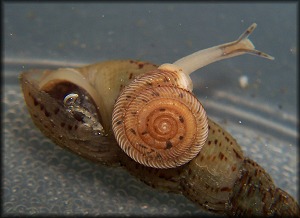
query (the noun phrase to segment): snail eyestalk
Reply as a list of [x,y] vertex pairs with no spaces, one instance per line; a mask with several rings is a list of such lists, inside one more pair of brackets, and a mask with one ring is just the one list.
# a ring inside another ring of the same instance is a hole
[[184,73],[188,75],[197,70],[211,63],[221,60],[244,54],[248,53],[272,60],[275,58],[263,52],[256,50],[255,47],[248,37],[253,32],[257,25],[256,23],[253,23],[237,40],[232,42],[223,44],[199,51],[187,56],[180,59],[172,64],[182,69]]

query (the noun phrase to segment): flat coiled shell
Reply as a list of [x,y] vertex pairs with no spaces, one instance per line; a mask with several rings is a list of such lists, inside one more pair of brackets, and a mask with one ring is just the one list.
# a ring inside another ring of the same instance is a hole
[[168,71],[155,70],[146,74],[132,82],[129,86],[124,89],[117,101],[113,112],[112,123],[114,133],[120,147],[134,160],[146,166],[157,168],[171,168],[185,164],[197,155],[206,141],[208,133],[208,127],[206,114],[204,109],[201,104],[192,93],[180,87],[180,79],[176,79],[174,72]]

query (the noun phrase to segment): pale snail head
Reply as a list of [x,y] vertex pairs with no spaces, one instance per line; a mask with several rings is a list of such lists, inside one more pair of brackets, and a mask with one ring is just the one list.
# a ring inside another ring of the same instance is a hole
[[[45,73],[39,82],[39,89],[47,91],[52,90],[52,87],[59,83],[77,84],[78,90],[84,90],[84,95],[78,95],[81,91],[69,93],[62,88],[62,93],[66,93],[63,100],[65,109],[69,111],[70,116],[79,116],[83,124],[80,128],[89,128],[102,137],[113,133],[118,144],[128,156],[143,165],[156,168],[171,168],[183,165],[195,157],[201,150],[206,141],[208,134],[208,126],[206,113],[201,103],[192,93],[193,85],[189,75],[196,70],[213,62],[243,54],[248,53],[271,59],[272,57],[255,49],[248,37],[257,25],[253,24],[235,41],[199,51],[180,59],[172,64],[163,64],[157,68],[153,65],[149,67],[149,72],[145,72],[138,69],[134,76],[125,77],[124,71],[118,69],[118,66],[109,65],[109,70],[103,69],[103,65],[100,74],[97,69],[101,67],[97,65],[75,69],[68,68],[60,69],[54,73]],[[95,105],[91,111],[89,110],[91,103]],[[88,138],[83,130],[82,135]]]

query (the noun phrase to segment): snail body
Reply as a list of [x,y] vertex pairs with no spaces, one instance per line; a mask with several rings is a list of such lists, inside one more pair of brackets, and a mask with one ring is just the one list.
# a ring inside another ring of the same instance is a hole
[[158,66],[150,63],[130,60],[118,61],[109,61],[90,65],[78,68],[62,68],[54,71],[46,70],[34,70],[22,73],[20,79],[25,101],[34,123],[43,133],[61,147],[68,149],[83,157],[96,162],[110,166],[123,166],[133,175],[152,187],[175,193],[181,193],[204,209],[221,214],[236,215],[294,215],[299,214],[299,207],[295,200],[288,194],[275,186],[271,178],[258,164],[244,156],[241,148],[233,137],[207,116],[202,105],[192,92],[193,85],[189,75],[196,70],[210,63],[246,53],[254,54],[264,58],[273,59],[273,57],[256,50],[248,37],[257,25],[253,24],[235,41],[199,51],[176,61],[172,64],[165,64]]

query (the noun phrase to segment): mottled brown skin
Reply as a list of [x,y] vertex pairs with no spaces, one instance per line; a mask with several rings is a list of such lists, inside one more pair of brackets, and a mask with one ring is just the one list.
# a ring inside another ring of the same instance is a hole
[[[86,133],[84,138],[79,135],[78,128],[82,123],[76,119],[67,115],[62,106],[62,102],[39,90],[34,81],[26,74],[22,74],[20,78],[24,96],[29,112],[36,126],[56,144],[92,161],[109,166],[122,166],[139,179],[154,188],[175,193],[182,194],[205,210],[221,214],[226,214],[230,216],[271,216],[275,215],[284,216],[300,216],[299,205],[290,195],[274,185],[273,180],[258,164],[244,156],[241,148],[233,137],[217,124],[208,118],[209,132],[207,141],[198,155],[191,161],[179,167],[170,169],[157,169],[144,166],[135,162],[124,153],[117,144],[113,135],[103,136],[96,136]],[[155,70],[155,65],[134,61],[128,62],[123,65],[130,68],[126,71],[129,82],[137,76],[134,70],[142,70],[146,64]],[[117,63],[111,61],[107,66]],[[90,68],[96,67],[91,64]]]

